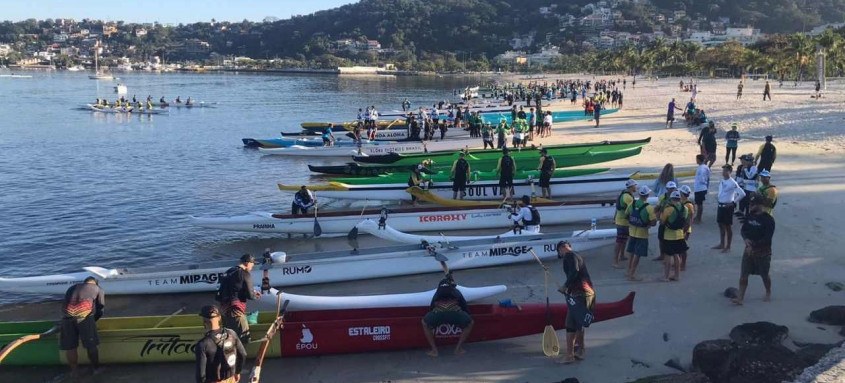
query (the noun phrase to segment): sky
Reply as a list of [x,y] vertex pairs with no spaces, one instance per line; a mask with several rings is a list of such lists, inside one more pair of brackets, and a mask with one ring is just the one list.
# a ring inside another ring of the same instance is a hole
[[189,23],[201,21],[209,21],[213,18],[219,21],[241,21],[245,19],[253,21],[260,21],[269,16],[285,19],[295,15],[302,15],[351,3],[358,0],[173,0],[167,1],[143,0],[0,0],[0,20],[18,21],[27,19],[68,18],[79,20],[83,18],[144,23],[157,21],[161,23]]

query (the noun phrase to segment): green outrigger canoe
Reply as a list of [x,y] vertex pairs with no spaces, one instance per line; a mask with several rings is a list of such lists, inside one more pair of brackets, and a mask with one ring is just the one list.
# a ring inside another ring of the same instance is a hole
[[[430,160],[436,163],[446,163],[450,165],[458,158],[458,151],[446,151],[444,152],[436,152],[409,154],[392,153],[375,156],[353,156],[354,161],[363,164],[402,165],[416,165],[425,160]],[[607,141],[588,143],[554,145],[546,146],[549,155],[556,157],[571,155],[580,155],[592,150],[596,152],[622,151],[641,147],[649,143],[651,138],[623,141]],[[522,149],[513,149],[509,152],[517,162],[527,158],[535,165],[539,158],[539,147],[533,147]],[[469,150],[467,156],[468,160],[497,160],[501,155],[501,149],[488,149],[486,150]]]
[[[387,174],[374,177],[363,177],[335,178],[331,180],[334,182],[338,182],[350,185],[393,184],[407,182],[409,175],[405,173],[397,173],[395,174]],[[608,168],[598,168],[594,169],[556,169],[552,178],[558,178],[575,177],[595,174],[605,172],[611,170]],[[480,181],[499,180],[499,175],[494,171],[472,171],[469,182]],[[434,174],[423,174],[422,180],[441,183],[444,182],[450,182],[450,171],[441,171]],[[539,180],[539,171],[535,170],[518,170],[514,175],[514,179],[535,179]]]

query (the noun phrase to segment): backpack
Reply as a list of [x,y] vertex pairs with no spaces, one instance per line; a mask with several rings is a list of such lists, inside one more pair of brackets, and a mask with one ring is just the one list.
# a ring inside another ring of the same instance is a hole
[[630,194],[627,190],[622,192],[621,192],[617,199],[616,204],[616,210],[619,211],[623,211],[627,210],[628,205],[625,205],[624,202],[623,196],[626,194],[631,195],[631,192]]
[[217,355],[222,355],[225,363],[221,363],[219,368],[220,368],[219,376],[224,377],[233,375],[237,361],[237,349],[236,342],[238,338],[233,330],[224,328],[219,337],[213,339],[213,341],[217,347]]
[[235,266],[229,269],[219,278],[219,282],[218,289],[215,294],[215,300],[221,303],[225,300],[229,300],[237,294],[233,290],[232,281],[233,276],[240,271],[240,267]]
[[[648,217],[648,213],[647,209],[648,203],[644,203],[638,207],[635,200],[633,204],[631,213],[628,218],[628,221],[630,225],[638,227],[648,227],[650,223],[650,219]],[[643,213],[646,213],[646,218],[643,217]]]
[[528,205],[527,207],[530,211],[532,216],[532,220],[523,220],[523,224],[526,226],[533,225],[531,226],[538,225],[542,222],[541,221],[539,211],[534,207],[532,205]]
[[670,216],[666,224],[666,227],[671,230],[678,230],[683,229],[686,225],[687,219],[687,209],[683,205],[673,204],[668,205],[672,206],[674,211]]

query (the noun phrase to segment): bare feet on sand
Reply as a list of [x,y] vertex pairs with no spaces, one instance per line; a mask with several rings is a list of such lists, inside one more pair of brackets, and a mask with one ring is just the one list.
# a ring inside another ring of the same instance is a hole
[[741,306],[743,305],[743,300],[738,298],[734,298],[733,300],[732,298],[732,303],[736,305]]
[[466,351],[462,348],[456,348],[454,352],[455,355],[462,355],[466,353]]
[[724,248],[723,248],[721,252],[724,253],[729,253],[730,251],[730,247],[726,247]]
[[712,249],[719,250],[724,248],[724,246],[720,244],[721,245],[714,246],[710,248]]
[[623,269],[624,267],[624,266],[617,264],[613,264],[613,266],[612,267],[616,269]]
[[557,363],[564,364],[571,364],[577,361],[574,355],[569,355],[571,356],[565,356],[559,359],[558,359]]
[[439,356],[439,354],[437,350],[431,350],[426,353],[426,354],[431,357],[433,357],[435,358]]
[[771,300],[771,296],[767,294],[768,295],[764,296],[763,301],[766,302],[770,302]]

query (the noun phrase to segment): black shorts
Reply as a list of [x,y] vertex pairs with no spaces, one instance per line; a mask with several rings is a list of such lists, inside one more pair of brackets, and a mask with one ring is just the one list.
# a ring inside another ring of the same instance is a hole
[[673,114],[667,114],[666,122],[667,120],[667,122],[674,121],[675,119]]
[[733,221],[733,216],[735,208],[735,204],[720,204],[717,210],[717,223],[727,225],[732,225]]
[[84,348],[88,349],[97,347],[99,344],[99,339],[97,331],[96,322],[93,315],[90,315],[81,321],[77,322],[76,318],[63,318],[61,321],[60,350],[73,350],[79,347],[80,339]]
[[466,189],[466,180],[455,180],[453,181],[452,190],[454,192],[461,191],[465,191]]
[[765,276],[769,275],[771,255],[759,256],[761,255],[752,255],[747,250],[743,256],[741,267],[741,275],[745,276],[750,275],[758,275]]
[[499,181],[499,186],[501,190],[501,193],[504,194],[505,189],[512,189],[514,185],[512,176],[508,178],[501,178]]
[[677,255],[685,252],[689,249],[685,240],[681,239],[682,240],[663,240],[664,253],[668,255]]
[[699,205],[704,203],[703,202],[705,201],[706,197],[707,191],[696,191],[694,194],[695,203]]
[[458,310],[460,311],[432,311],[426,314],[423,319],[428,328],[433,329],[445,324],[451,324],[463,329],[470,325],[472,322],[472,318],[468,313]]
[[549,188],[550,186],[550,180],[553,174],[544,172],[540,174],[539,185],[542,188]]

